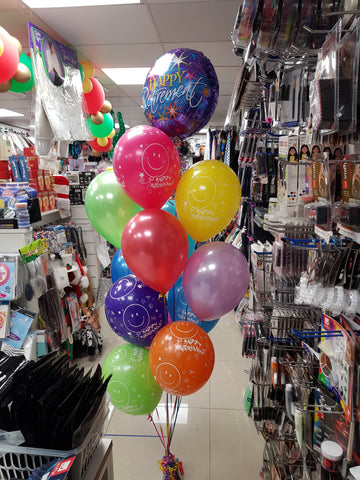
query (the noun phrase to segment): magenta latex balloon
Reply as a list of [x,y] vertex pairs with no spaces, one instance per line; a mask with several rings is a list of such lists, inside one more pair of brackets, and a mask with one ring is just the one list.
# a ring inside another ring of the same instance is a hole
[[133,201],[144,208],[161,208],[175,190],[179,180],[180,168],[180,160],[175,146],[170,138],[157,128],[150,126],[136,126],[127,131],[119,140],[115,147],[113,158],[114,171],[118,181],[125,192]]
[[248,289],[249,279],[249,271],[247,262],[243,254],[236,248],[230,244],[222,242],[212,242],[199,247],[190,257],[185,267],[183,275],[183,287],[186,300],[194,314],[201,320],[205,320],[209,321],[218,318],[234,309],[243,297]]

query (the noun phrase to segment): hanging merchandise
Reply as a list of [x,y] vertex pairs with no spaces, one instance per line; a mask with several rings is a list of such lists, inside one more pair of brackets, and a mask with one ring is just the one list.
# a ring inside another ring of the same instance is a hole
[[34,25],[29,22],[29,42],[34,71],[36,92],[35,115],[35,141],[38,155],[49,155],[50,149],[53,144],[60,141],[69,143],[73,141],[90,139],[86,126],[85,117],[82,110],[83,94],[80,73],[76,51],[60,43]]

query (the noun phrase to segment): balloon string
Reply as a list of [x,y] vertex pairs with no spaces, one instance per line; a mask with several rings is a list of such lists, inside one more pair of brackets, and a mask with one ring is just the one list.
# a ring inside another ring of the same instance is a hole
[[167,454],[169,457],[170,451],[170,445],[169,441],[170,437],[170,433],[169,414],[169,395],[170,394],[166,393],[166,421],[167,439]]
[[[152,423],[159,438],[166,452],[166,449],[164,436],[162,430],[162,429],[160,426],[161,434],[160,433],[151,414],[149,414],[148,418],[151,423]],[[156,411],[158,415],[157,408],[156,410]]]
[[176,396],[175,401],[173,413],[172,424],[172,429],[170,435],[170,440],[168,440],[169,446],[171,445],[172,440],[175,429],[176,424],[180,407],[182,399],[182,397],[178,396]]

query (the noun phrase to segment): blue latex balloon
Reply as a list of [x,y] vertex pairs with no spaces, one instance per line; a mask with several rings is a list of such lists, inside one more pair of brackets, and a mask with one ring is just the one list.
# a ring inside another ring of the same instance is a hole
[[120,249],[118,249],[114,255],[110,266],[110,271],[112,282],[114,283],[121,278],[132,273],[128,266],[127,265],[123,257]]
[[[178,218],[176,211],[175,202],[174,200],[169,200],[163,205],[162,210],[166,211],[177,218]],[[189,250],[188,259],[195,250],[196,244],[196,240],[192,239],[187,233],[188,238]]]
[[151,125],[161,130],[173,139],[182,140],[190,136],[201,129],[208,123],[214,112],[217,104],[219,89],[217,76],[214,68],[210,61],[202,52],[184,48],[179,48],[170,51],[160,57],[154,64],[148,73],[144,84],[142,97],[143,99],[144,113]]
[[196,317],[190,308],[185,298],[183,287],[183,281],[181,276],[169,292],[168,299],[168,308],[170,317],[172,321],[188,321],[195,324],[199,326],[207,333],[208,333],[215,327],[219,320],[219,319],[208,321],[202,321]]
[[160,297],[158,292],[142,283],[138,278],[133,275],[128,275],[121,278],[115,282],[108,292],[105,301],[105,313],[109,324],[114,331],[126,341],[135,345],[143,347],[150,346],[153,339],[158,331],[167,324],[167,307],[165,297]]

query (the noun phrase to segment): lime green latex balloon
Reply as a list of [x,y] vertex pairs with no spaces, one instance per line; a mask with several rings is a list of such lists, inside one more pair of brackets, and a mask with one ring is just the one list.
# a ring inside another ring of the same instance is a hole
[[81,77],[81,80],[83,83],[85,76],[83,67],[79,62],[78,65]]
[[89,117],[87,120],[87,125],[91,133],[94,137],[101,138],[107,137],[112,131],[114,127],[114,122],[112,116],[108,113],[109,114],[104,114],[104,119],[102,123],[98,125],[94,124]]
[[97,232],[113,245],[119,249],[121,246],[121,235],[128,221],[137,213],[143,209],[130,199],[123,190],[117,180],[113,170],[109,170],[100,174],[93,179],[87,189],[85,199],[85,207],[87,215],[91,223]]
[[116,348],[109,353],[104,362],[102,369],[103,377],[106,378],[111,374],[112,376],[107,389],[110,395],[111,401],[116,408],[128,414],[135,415],[149,414],[155,409],[159,402],[162,395],[162,390],[155,381],[151,373],[149,365],[149,352],[146,348],[137,346],[130,344],[125,344]]
[[22,53],[19,59],[19,63],[21,63],[25,65],[30,71],[31,76],[29,80],[27,82],[23,83],[18,82],[12,79],[11,84],[10,91],[17,92],[26,92],[33,88],[34,84],[34,78],[32,64],[31,60],[28,55]]

